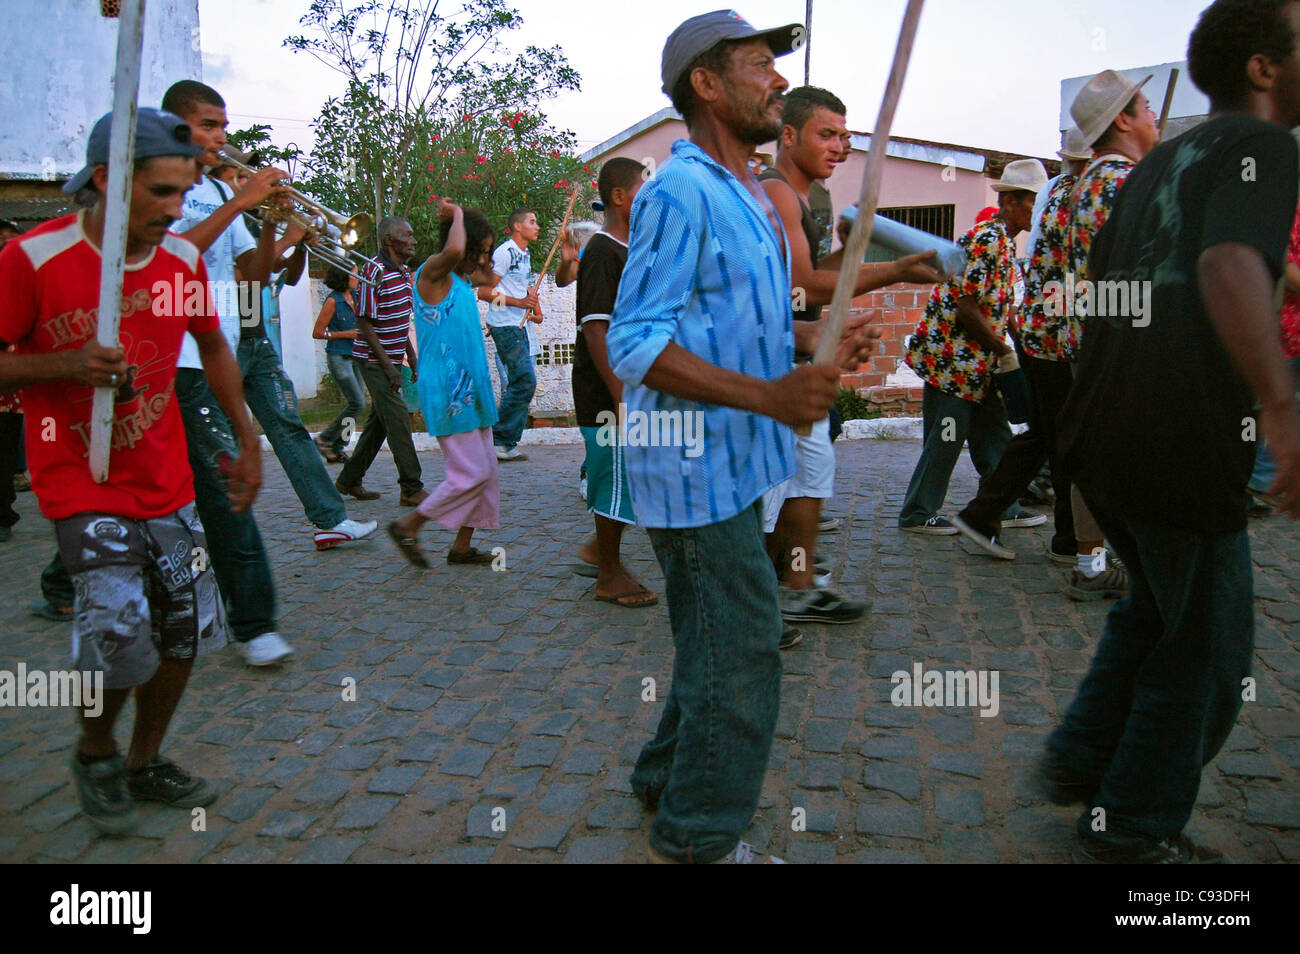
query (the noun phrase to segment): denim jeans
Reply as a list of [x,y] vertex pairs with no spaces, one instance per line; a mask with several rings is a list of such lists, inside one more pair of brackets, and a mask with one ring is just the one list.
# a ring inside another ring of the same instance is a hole
[[[1000,399],[994,397],[985,403],[969,402],[926,383],[923,395],[923,448],[908,487],[899,522],[900,527],[920,525],[940,513],[945,501],[950,480],[964,444],[969,442],[970,458],[982,479],[992,473],[1012,437],[1004,405]],[[1009,517],[1020,512],[1019,504],[1013,501],[1002,516]]]
[[279,356],[267,337],[240,340],[236,353],[243,380],[245,400],[260,424],[304,508],[308,520],[319,529],[330,529],[347,519],[346,507],[298,413],[296,397],[291,380],[284,374]]
[[318,440],[336,453],[342,453],[346,443],[343,437],[346,420],[351,419],[354,431],[360,428],[361,414],[365,407],[365,390],[355,361],[348,355],[327,353],[327,362],[330,372],[339,388],[345,401],[345,406],[335,419],[320,433]]
[[757,806],[778,714],[782,667],[778,647],[782,629],[775,570],[765,551],[758,502],[729,520],[696,528],[676,530],[650,529],[648,533],[663,571],[675,651],[671,686],[655,737],[642,750],[630,779],[634,792],[658,794],[659,808],[649,836],[653,849],[678,861],[707,864],[733,851]]
[[1071,485],[1057,459],[1056,419],[1068,398],[1073,382],[1070,363],[1033,358],[1017,349],[1032,397],[1028,429],[1010,439],[992,473],[980,482],[978,495],[958,514],[964,521],[986,536],[998,536],[999,515],[1005,515],[1040,472],[1044,461],[1050,462],[1053,488],[1055,492],[1054,533],[1051,544],[1052,550],[1060,554],[1075,554],[1077,546],[1071,497]]
[[1243,680],[1249,675],[1253,654],[1253,586],[1250,547],[1247,531],[1215,535],[1139,523],[1093,509],[1108,542],[1127,566],[1131,591],[1110,610],[1094,659],[1060,725],[1049,738],[1046,748],[1074,774],[1100,781],[1094,805],[1105,810],[1105,831],[1094,831],[1091,806],[1078,821],[1079,835],[1121,847],[1136,847],[1172,837],[1183,829],[1194,808],[1202,769],[1218,752],[1231,730],[1242,704]]
[[[1267,445],[1261,437],[1257,447],[1257,454],[1254,469],[1248,484],[1249,489],[1257,493],[1266,493],[1276,478],[1276,462],[1268,450]],[[1300,404],[1300,356],[1289,361],[1289,366],[1296,381],[1297,388],[1296,399]]]
[[490,331],[500,361],[505,368],[506,374],[502,381],[503,392],[499,403],[497,423],[493,427],[494,443],[508,450],[517,446],[526,425],[529,407],[536,389],[536,378],[526,332],[520,327],[491,327]]
[[357,362],[356,366],[371,396],[371,410],[361,435],[348,461],[344,465],[338,479],[340,484],[349,487],[361,483],[376,454],[387,439],[398,471],[400,488],[403,495],[413,495],[423,488],[420,465],[411,434],[410,418],[402,394],[393,392],[381,365]]
[[276,629],[275,591],[268,558],[251,509],[236,513],[231,510],[226,482],[221,475],[222,462],[237,457],[239,449],[229,422],[208,385],[202,370],[179,368],[174,386],[186,434],[189,462],[194,475],[195,505],[206,535],[212,566],[227,607],[228,620],[234,637],[242,643]]
[[51,559],[42,572],[40,582],[41,592],[46,602],[51,606],[57,608],[72,608],[75,600],[75,590],[70,574],[63,562],[60,551],[56,546]]

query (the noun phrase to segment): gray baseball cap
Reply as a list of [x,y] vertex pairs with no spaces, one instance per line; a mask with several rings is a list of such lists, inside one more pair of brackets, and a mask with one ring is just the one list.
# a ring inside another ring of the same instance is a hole
[[[202,155],[204,150],[192,142],[190,128],[184,120],[172,113],[150,107],[140,107],[137,112],[135,147],[135,160],[163,156],[177,156],[192,158]],[[112,116],[111,112],[101,117],[95,124],[88,139],[85,166],[62,187],[66,194],[75,194],[89,183],[95,167],[108,164]]]
[[681,76],[695,59],[722,41],[761,38],[767,40],[776,56],[782,56],[802,47],[807,37],[806,27],[802,24],[792,24],[769,30],[758,31],[734,10],[720,10],[687,19],[675,29],[666,41],[662,57],[661,72],[664,93],[670,96],[673,88]]

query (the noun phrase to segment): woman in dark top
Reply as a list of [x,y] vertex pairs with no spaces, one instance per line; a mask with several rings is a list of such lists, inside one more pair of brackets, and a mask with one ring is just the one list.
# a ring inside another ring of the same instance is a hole
[[357,336],[354,292],[359,282],[355,272],[345,272],[336,267],[331,267],[324,281],[330,291],[318,316],[313,332],[313,338],[327,340],[326,353],[328,367],[346,402],[344,409],[316,439],[316,445],[327,462],[340,463],[348,460],[343,448],[355,430],[365,406],[364,388],[351,355],[353,339]]

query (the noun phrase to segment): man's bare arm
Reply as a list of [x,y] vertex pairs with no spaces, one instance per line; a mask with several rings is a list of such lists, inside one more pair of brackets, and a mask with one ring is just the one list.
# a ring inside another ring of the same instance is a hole
[[208,385],[230,421],[240,448],[239,458],[233,463],[229,491],[232,507],[235,512],[241,512],[251,505],[261,485],[260,447],[258,435],[251,422],[245,405],[241,374],[234,356],[222,332],[217,329],[195,336]]
[[112,387],[112,375],[118,375],[118,381],[127,373],[127,366],[122,348],[105,348],[92,338],[82,348],[37,354],[20,354],[7,352],[7,344],[0,342],[0,393],[14,392],[30,385],[58,381],[67,381],[94,387]]
[[997,336],[980,310],[976,298],[968,295],[957,299],[956,320],[962,329],[983,348],[999,356],[1011,353],[1013,349],[1001,338]]

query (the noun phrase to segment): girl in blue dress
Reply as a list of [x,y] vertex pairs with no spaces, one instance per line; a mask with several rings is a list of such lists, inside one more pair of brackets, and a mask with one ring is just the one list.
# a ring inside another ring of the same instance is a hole
[[470,546],[474,529],[499,527],[499,481],[491,428],[497,416],[474,285],[491,283],[491,256],[494,232],[486,217],[476,209],[465,210],[443,199],[439,208],[441,250],[428,258],[415,273],[412,322],[416,330],[419,396],[428,431],[436,436],[446,462],[446,478],[413,512],[388,524],[388,532],[402,554],[417,567],[429,565],[418,544],[419,528],[430,519],[458,532],[446,558],[449,564],[491,564],[493,555]]

